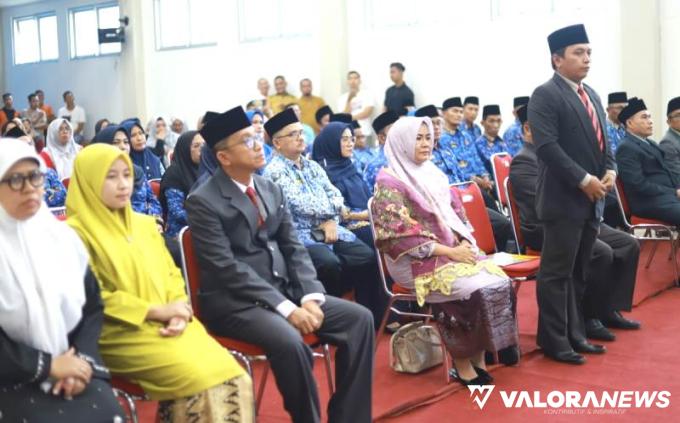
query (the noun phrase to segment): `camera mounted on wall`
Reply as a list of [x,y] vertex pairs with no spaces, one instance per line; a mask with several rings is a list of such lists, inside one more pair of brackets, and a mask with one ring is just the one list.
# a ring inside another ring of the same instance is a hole
[[119,21],[121,25],[117,28],[102,28],[98,29],[98,36],[99,44],[114,43],[124,43],[125,39],[125,32],[124,28],[128,26],[129,22],[129,18],[127,16],[119,18]]

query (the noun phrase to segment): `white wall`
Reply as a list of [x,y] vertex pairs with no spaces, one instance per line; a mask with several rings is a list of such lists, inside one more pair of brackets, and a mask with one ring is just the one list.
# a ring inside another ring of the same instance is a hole
[[[53,107],[55,112],[63,105],[62,93],[67,90],[73,91],[77,103],[86,109],[87,121],[85,131],[85,136],[92,136],[95,122],[102,117],[117,120],[123,116],[123,101],[120,95],[122,76],[118,70],[120,56],[112,56],[72,60],[69,59],[68,32],[68,9],[80,6],[105,2],[101,0],[55,0],[2,9],[2,39],[5,47],[4,52],[5,73],[4,78],[6,89],[13,93],[17,110],[27,108],[27,95],[39,88],[45,91],[47,103]],[[58,23],[60,57],[58,61],[14,66],[12,54],[12,18],[51,11],[56,12]]]

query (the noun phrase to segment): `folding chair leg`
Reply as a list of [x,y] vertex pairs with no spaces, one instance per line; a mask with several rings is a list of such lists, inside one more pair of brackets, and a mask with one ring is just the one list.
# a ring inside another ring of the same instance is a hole
[[329,388],[329,395],[331,395],[335,392],[334,385],[334,381],[332,369],[330,350],[327,343],[322,345],[325,367],[326,368],[327,380]]
[[[649,256],[645,265],[645,269],[648,269],[650,265],[652,260],[655,255],[658,245],[658,243],[657,242],[653,242],[653,247],[651,252]],[[673,246],[671,246],[671,250],[673,250]]]
[[[256,416],[259,411],[262,401],[270,368],[270,364],[267,360],[264,364],[264,367],[261,381],[258,388],[255,405],[256,407]],[[255,386],[253,383],[253,387]]]
[[377,351],[379,344],[379,338],[384,332],[388,319],[391,313],[391,309],[394,305],[395,299],[394,297],[390,297],[382,320],[378,330],[374,350]]
[[129,414],[129,420],[133,423],[138,423],[138,417],[135,402],[131,395],[126,392],[116,388],[113,388],[115,395],[123,398],[127,406]]

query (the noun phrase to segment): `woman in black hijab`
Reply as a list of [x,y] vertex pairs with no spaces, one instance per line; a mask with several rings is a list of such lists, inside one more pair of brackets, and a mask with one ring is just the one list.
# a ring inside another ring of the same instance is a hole
[[180,136],[175,147],[172,163],[163,176],[161,184],[160,202],[167,216],[166,233],[170,236],[176,237],[183,226],[187,226],[187,220],[184,202],[192,187],[198,178],[201,150],[204,144],[204,140],[197,131],[188,131]]

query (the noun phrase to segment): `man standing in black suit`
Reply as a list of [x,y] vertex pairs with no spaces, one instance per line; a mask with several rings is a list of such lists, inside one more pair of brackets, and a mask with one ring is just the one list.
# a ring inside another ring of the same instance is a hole
[[[611,227],[603,222],[600,226],[600,231],[595,242],[586,277],[587,287],[582,304],[587,338],[608,341],[615,341],[615,335],[606,328],[639,329],[640,323],[621,316],[620,310],[631,310],[640,250],[638,241],[629,234]],[[517,111],[517,116],[520,121],[524,146],[511,162],[509,176],[514,196],[520,212],[521,230],[526,245],[537,252],[543,249],[543,230],[535,211],[536,183],[538,175],[538,162],[531,132],[527,118],[527,106],[522,106]]]
[[205,323],[211,332],[257,345],[265,350],[288,412],[294,422],[320,422],[320,408],[317,387],[312,370],[313,360],[312,352],[301,336],[315,332],[321,341],[337,346],[336,359],[336,389],[328,405],[329,422],[371,422],[374,329],[371,313],[362,306],[327,295],[317,277],[308,253],[298,239],[281,188],[272,182],[255,174],[256,170],[264,165],[263,149],[241,107],[236,107],[207,122],[200,133],[215,153],[220,166],[213,176],[188,196],[186,206],[193,243],[201,270],[200,306]]
[[548,38],[554,75],[550,80],[535,89],[529,104],[528,117],[539,160],[539,170],[536,201],[537,214],[543,225],[544,238],[541,263],[537,285],[539,316],[537,342],[547,356],[561,362],[583,364],[585,360],[581,353],[605,353],[604,346],[590,344],[586,339],[583,317],[579,309],[585,289],[585,273],[603,214],[605,194],[615,185],[616,166],[607,144],[604,109],[596,92],[581,82],[589,72],[591,51],[584,25],[573,25],[553,32]]

